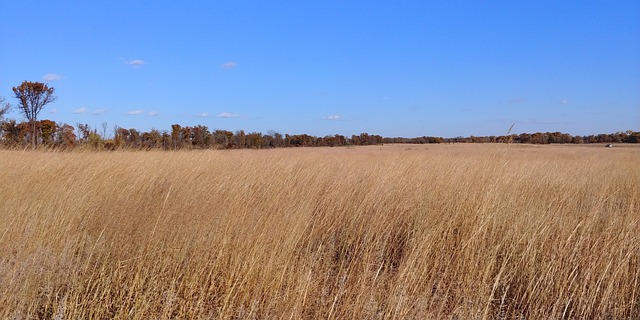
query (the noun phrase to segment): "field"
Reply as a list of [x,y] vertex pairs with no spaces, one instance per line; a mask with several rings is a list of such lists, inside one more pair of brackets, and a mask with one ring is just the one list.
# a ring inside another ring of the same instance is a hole
[[105,152],[0,151],[0,319],[54,318],[59,319],[117,318],[122,319],[379,319],[386,318],[409,319],[619,319],[640,318],[640,147],[481,145],[391,145],[349,148],[297,148],[268,150]]

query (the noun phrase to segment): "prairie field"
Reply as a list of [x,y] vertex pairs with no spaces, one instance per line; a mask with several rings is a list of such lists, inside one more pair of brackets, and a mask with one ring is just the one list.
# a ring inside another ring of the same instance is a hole
[[439,145],[393,145],[347,148],[298,148],[259,150],[64,152],[42,151],[0,151],[0,319],[317,319],[640,319],[640,146],[552,146],[443,144]]

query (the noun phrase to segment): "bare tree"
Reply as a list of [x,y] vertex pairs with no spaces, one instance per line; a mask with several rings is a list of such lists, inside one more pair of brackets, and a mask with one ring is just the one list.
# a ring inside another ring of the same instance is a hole
[[8,113],[10,111],[11,107],[10,103],[6,102],[4,97],[0,96],[0,138],[2,138],[3,133],[4,115]]
[[9,111],[11,107],[10,103],[6,102],[4,97],[0,96],[0,120],[1,122],[5,114]]
[[107,122],[103,122],[101,123],[102,129],[102,139],[105,140],[107,139],[107,136],[106,135],[108,123]]
[[32,141],[32,145],[35,146],[37,142],[36,136],[37,134],[36,123],[38,115],[44,106],[56,100],[56,96],[54,95],[55,89],[43,83],[24,81],[19,87],[13,87],[14,96],[19,100],[19,107],[31,125],[32,129],[31,135]]

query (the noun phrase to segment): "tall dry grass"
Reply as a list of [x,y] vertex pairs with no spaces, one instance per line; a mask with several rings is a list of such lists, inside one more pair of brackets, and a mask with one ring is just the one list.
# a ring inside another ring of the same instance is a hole
[[144,319],[230,319],[299,318],[362,319],[390,318],[407,319],[476,319],[507,318],[545,319],[640,318],[640,147],[606,148],[567,146],[442,145],[438,146],[390,146],[348,149],[344,148],[168,152],[76,152],[0,151],[0,317],[15,319],[44,318],[69,319],[109,318]]

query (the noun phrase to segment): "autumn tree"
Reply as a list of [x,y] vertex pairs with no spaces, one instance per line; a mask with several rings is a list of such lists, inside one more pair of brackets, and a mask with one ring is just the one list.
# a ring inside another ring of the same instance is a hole
[[2,142],[7,146],[13,146],[17,145],[20,141],[20,134],[18,125],[14,119],[4,122],[2,122],[0,126],[2,131]]
[[41,135],[43,144],[49,145],[54,143],[54,135],[57,131],[58,127],[56,123],[50,120],[44,120],[38,121],[36,126],[38,129],[38,131]]
[[141,133],[137,130],[133,128],[130,128],[129,130],[129,134],[128,145],[135,148],[139,147],[139,145],[141,138]]
[[34,147],[37,142],[36,138],[37,134],[36,122],[40,112],[44,107],[46,105],[56,100],[56,96],[54,95],[55,89],[43,83],[24,81],[20,86],[12,88],[16,98],[19,100],[18,106],[31,125],[31,142]]
[[214,142],[215,145],[220,148],[224,148],[228,149],[233,147],[233,142],[232,140],[233,136],[233,132],[225,130],[216,130],[213,134],[213,138]]
[[245,147],[246,141],[246,135],[244,131],[245,130],[237,130],[233,137],[233,142],[234,148],[238,148],[240,149]]
[[171,144],[173,149],[177,149],[182,146],[182,140],[181,131],[182,127],[178,124],[174,124],[170,127],[172,127],[171,134]]
[[152,128],[150,132],[146,132],[142,133],[141,137],[142,139],[142,146],[146,149],[157,148],[164,147],[163,135],[159,130]]
[[56,144],[61,147],[70,149],[74,147],[76,140],[76,136],[74,132],[74,127],[67,124],[58,124],[57,128],[55,136],[56,136]]
[[205,148],[209,147],[210,141],[211,139],[211,135],[208,128],[207,127],[202,125],[199,125],[192,128],[192,134],[193,138],[192,143],[195,146],[199,148]]

